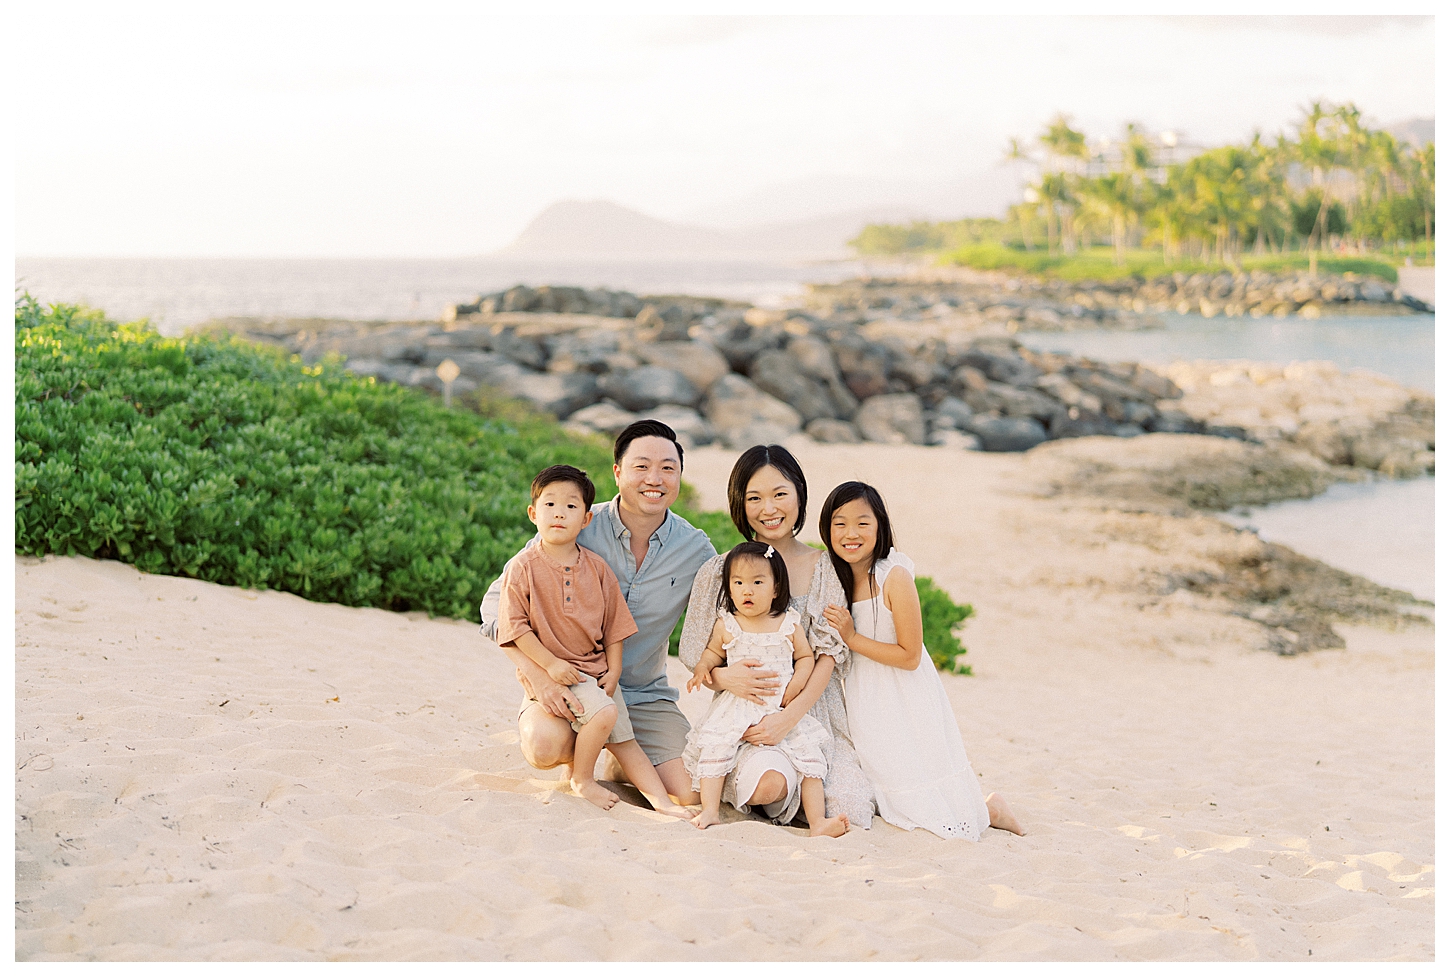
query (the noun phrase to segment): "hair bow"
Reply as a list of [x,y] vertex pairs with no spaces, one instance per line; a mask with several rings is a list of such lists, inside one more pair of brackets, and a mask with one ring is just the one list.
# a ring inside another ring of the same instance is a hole
[[767,560],[771,559],[775,555],[775,551],[772,545],[768,545],[766,551],[764,555]]

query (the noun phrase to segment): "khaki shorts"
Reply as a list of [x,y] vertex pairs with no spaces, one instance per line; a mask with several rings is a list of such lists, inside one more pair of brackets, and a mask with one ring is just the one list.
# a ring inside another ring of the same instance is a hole
[[[612,697],[604,692],[594,679],[586,677],[585,680],[567,687],[584,709],[570,725],[576,734],[602,710],[611,704],[616,705],[617,715],[612,730],[606,742],[613,744],[622,743],[636,738],[621,689],[617,686]],[[525,695],[519,707],[519,715],[538,701]]]

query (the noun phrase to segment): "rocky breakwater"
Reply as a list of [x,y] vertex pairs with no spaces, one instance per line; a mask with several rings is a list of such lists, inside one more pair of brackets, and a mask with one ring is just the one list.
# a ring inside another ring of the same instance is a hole
[[452,390],[457,396],[487,388],[528,402],[576,430],[611,435],[644,413],[668,421],[694,444],[716,442],[734,448],[805,434],[824,443],[911,443],[996,451],[1021,451],[1048,440],[1092,435],[1135,436],[1150,432],[1238,433],[1203,425],[1173,405],[1181,393],[1171,381],[1146,367],[1034,352],[1007,336],[978,335],[969,330],[923,330],[901,320],[858,321],[803,309],[772,310],[712,299],[519,286],[448,310],[441,324],[223,320],[205,327],[284,346],[312,363],[329,354],[341,355],[352,371],[407,385],[440,390],[437,367],[447,358],[460,368]]
[[1132,307],[1145,310],[1196,313],[1206,317],[1247,315],[1255,317],[1296,315],[1310,319],[1331,315],[1401,315],[1434,311],[1432,307],[1397,287],[1374,277],[1348,273],[1334,275],[1301,273],[1276,275],[1265,272],[1173,274],[1135,284]]
[[1395,478],[1414,478],[1435,472],[1434,398],[1431,394],[1405,387],[1373,372],[1361,370],[1342,371],[1334,363],[1319,361],[1281,365],[1244,361],[1196,361],[1174,363],[1159,369],[1184,392],[1177,408],[1205,427],[1240,428],[1249,439],[1265,445],[1290,444],[1334,467],[1374,472]]
[[1149,278],[1131,276],[1116,280],[1070,282],[993,272],[931,269],[909,278],[877,278],[811,287],[807,306],[825,317],[862,323],[885,320],[934,324],[986,333],[1096,329],[1136,330],[1161,327],[1165,311],[1205,316],[1266,316],[1403,315],[1434,311],[1433,307],[1394,285],[1371,276],[1263,272],[1177,273]]
[[206,327],[284,346],[311,363],[330,353],[344,357],[349,370],[405,385],[441,390],[437,367],[449,359],[460,368],[453,394],[482,393],[517,398],[563,421],[571,430],[612,436],[638,416],[659,416],[695,445],[716,442],[733,449],[803,434],[825,443],[907,443],[992,451],[1023,451],[1048,441],[1103,435],[1121,439],[1149,434],[1207,434],[1270,445],[1289,444],[1344,473],[1356,467],[1404,476],[1433,470],[1433,400],[1369,374],[1341,375],[1329,364],[1183,364],[1154,368],[1037,351],[1008,336],[894,317],[861,320],[859,313],[812,305],[794,309],[764,309],[726,300],[556,287],[517,287],[448,309],[440,323],[364,323],[323,320],[225,320]]

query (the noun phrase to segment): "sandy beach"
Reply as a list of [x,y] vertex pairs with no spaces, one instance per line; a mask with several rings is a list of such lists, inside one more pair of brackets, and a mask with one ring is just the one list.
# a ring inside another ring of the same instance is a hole
[[[904,446],[801,445],[815,506],[836,482],[858,476],[879,486],[891,508],[901,550],[976,615],[962,632],[975,676],[942,676],[983,788],[1005,794],[1029,833],[1023,838],[992,830],[975,845],[881,823],[834,841],[741,818],[706,832],[625,803],[603,813],[522,762],[513,721],[520,693],[504,657],[470,623],[308,602],[290,594],[244,591],[81,558],[16,558],[16,957],[20,960],[759,960],[1434,960],[1434,646],[1430,624],[1336,624],[1348,647],[1285,657],[1268,650],[1265,626],[1237,615],[1224,598],[1160,586],[1256,542],[1210,516],[1117,508],[1086,497],[1038,492],[1062,452],[997,455]],[[707,508],[721,508],[733,453],[710,447],[687,454],[685,474]],[[692,718],[707,706],[700,692],[682,699]],[[672,661],[670,679],[682,691],[688,674]]]

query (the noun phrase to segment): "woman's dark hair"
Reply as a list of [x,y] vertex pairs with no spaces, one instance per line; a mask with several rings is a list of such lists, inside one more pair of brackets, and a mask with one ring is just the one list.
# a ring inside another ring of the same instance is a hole
[[619,465],[632,442],[641,437],[660,437],[673,443],[676,449],[681,471],[683,467],[683,448],[674,429],[662,422],[655,419],[643,419],[632,422],[624,428],[616,438],[614,446],[614,464]]
[[746,517],[745,498],[747,485],[753,476],[764,467],[775,467],[795,486],[798,497],[798,512],[792,535],[798,534],[805,524],[807,501],[807,490],[805,477],[799,463],[787,449],[779,445],[756,445],[745,450],[737,460],[730,474],[728,484],[729,511],[736,528],[745,539],[752,540],[755,534]]
[[875,565],[889,554],[894,544],[889,518],[884,501],[878,491],[874,487],[859,481],[849,481],[839,485],[832,490],[823,504],[819,519],[819,530],[821,539],[826,545],[828,555],[844,590],[848,606],[852,603],[855,584],[852,566],[836,553],[832,545],[831,525],[834,513],[847,503],[864,498],[877,520],[877,536],[870,569],[874,571]]
[[790,607],[790,587],[788,569],[782,556],[768,544],[755,541],[749,541],[738,544],[726,554],[721,571],[721,585],[716,605],[733,613],[737,611],[730,594],[729,586],[733,563],[741,557],[752,556],[764,561],[770,566],[774,581],[774,595],[770,609],[771,616],[780,616]]

